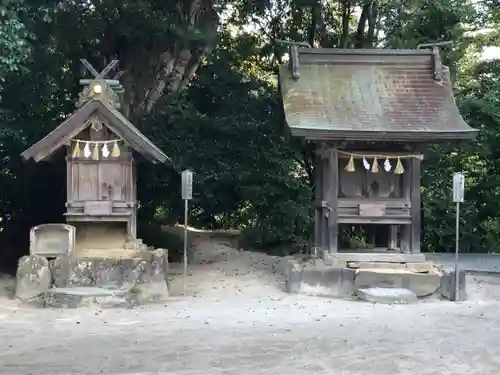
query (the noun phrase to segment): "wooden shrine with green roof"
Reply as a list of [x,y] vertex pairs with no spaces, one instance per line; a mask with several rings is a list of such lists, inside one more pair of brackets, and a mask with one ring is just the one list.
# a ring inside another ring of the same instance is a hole
[[[115,67],[118,61],[114,60],[99,74],[86,60],[82,60],[87,69],[93,74],[94,78],[80,81],[85,86],[76,104],[77,110],[46,136],[21,154],[24,159],[32,159],[36,162],[46,160],[60,150],[64,150],[67,164],[67,185],[66,220],[76,227],[76,247],[82,255],[88,247],[102,246],[102,242],[109,241],[109,247],[124,249],[124,244],[136,240],[137,215],[136,162],[144,158],[154,163],[164,163],[170,159],[138,130],[119,110],[120,102],[118,94],[121,88],[117,79],[106,79],[107,74]],[[93,244],[84,244],[85,240],[89,243],[94,240]]]
[[[341,234],[355,226],[372,227],[375,238],[367,252],[380,255],[379,259],[421,260],[421,200],[420,177],[425,148],[431,143],[473,139],[477,131],[471,128],[460,115],[453,95],[449,69],[442,64],[438,47],[414,50],[352,49],[311,49],[291,46],[289,66],[280,67],[280,82],[286,121],[292,135],[312,142],[316,145],[315,184],[315,246],[340,259],[357,259],[338,253],[346,242]],[[393,258],[387,257],[389,251]]]

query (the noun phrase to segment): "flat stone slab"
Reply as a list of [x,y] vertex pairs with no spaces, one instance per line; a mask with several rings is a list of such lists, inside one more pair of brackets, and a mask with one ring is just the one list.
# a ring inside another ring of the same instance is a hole
[[132,305],[128,300],[128,290],[124,289],[117,289],[113,290],[95,287],[70,287],[66,288],[52,288],[45,293],[45,304],[47,307],[68,308],[74,308],[86,306],[98,305],[104,307],[129,307]]
[[108,296],[122,296],[127,295],[128,289],[109,289],[94,287],[72,287],[68,288],[53,288],[48,292],[79,296],[93,296],[97,297]]
[[372,262],[354,262],[345,262],[347,268],[360,269],[362,270],[367,269],[389,269],[401,271],[405,271],[419,273],[428,273],[432,272],[436,270],[436,265],[431,262],[425,262],[421,263],[417,262],[406,263]]
[[417,295],[412,291],[408,289],[402,288],[391,288],[369,287],[371,288],[366,288],[356,289],[356,295],[361,299],[370,302],[388,304],[405,304],[416,303],[418,299]]
[[431,273],[417,273],[405,271],[401,271],[390,269],[368,269],[364,270],[358,270],[354,282],[355,289],[361,289],[373,287],[388,288],[401,288],[408,289],[415,293],[419,297],[425,297],[433,295],[439,290],[441,282],[441,274],[437,272]]
[[331,264],[331,263],[336,261],[355,262],[376,262],[399,263],[421,263],[426,262],[425,255],[423,254],[414,254],[392,253],[345,253],[341,252],[337,253],[331,253],[323,252],[323,259],[327,265]]

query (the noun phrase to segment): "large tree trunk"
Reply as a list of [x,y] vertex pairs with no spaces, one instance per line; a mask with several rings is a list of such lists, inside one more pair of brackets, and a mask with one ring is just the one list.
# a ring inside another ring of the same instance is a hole
[[[123,14],[132,11],[122,8],[118,10],[121,16],[113,22],[107,24],[103,41],[102,52],[108,59],[117,58],[120,62],[120,69],[125,72],[121,82],[125,90],[122,107],[125,114],[132,119],[138,119],[153,112],[155,106],[163,96],[186,88],[196,72],[203,57],[209,53],[217,35],[218,17],[211,0],[186,0],[177,2],[172,9],[162,10],[165,18],[175,21],[175,29],[165,31],[165,35],[156,36],[150,36],[151,41],[139,40],[131,36],[130,27],[124,23]],[[172,3],[164,6],[172,6]],[[128,13],[128,17],[134,16]]]
[[366,4],[364,5],[363,5],[361,14],[358,23],[355,39],[355,47],[357,48],[361,48],[364,46],[365,40],[365,31],[371,8],[371,4]]
[[366,35],[364,47],[370,48],[374,47],[377,42],[376,37],[378,27],[379,17],[379,12],[377,3],[374,1],[371,6],[371,8],[368,20],[368,30]]
[[341,5],[342,7],[342,27],[340,39],[339,48],[348,48],[349,30],[349,25],[351,13],[351,9],[350,0],[344,0]]

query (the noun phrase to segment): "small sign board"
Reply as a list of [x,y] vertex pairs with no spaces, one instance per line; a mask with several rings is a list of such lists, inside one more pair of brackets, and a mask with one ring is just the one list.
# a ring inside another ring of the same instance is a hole
[[32,227],[30,231],[30,255],[38,255],[48,257],[55,257],[63,255],[70,255],[75,245],[75,227],[67,224],[43,224]]
[[386,210],[386,206],[383,204],[359,204],[359,215],[365,217],[381,217],[385,216]]
[[106,201],[102,200],[104,201],[85,201],[84,204],[84,213],[90,216],[102,216],[111,215],[112,211],[112,201]]
[[182,199],[185,200],[192,200],[193,188],[193,172],[189,170],[184,170],[181,175],[182,179]]
[[457,172],[453,174],[453,202],[456,203],[460,203],[464,202],[465,179],[465,177],[463,173]]

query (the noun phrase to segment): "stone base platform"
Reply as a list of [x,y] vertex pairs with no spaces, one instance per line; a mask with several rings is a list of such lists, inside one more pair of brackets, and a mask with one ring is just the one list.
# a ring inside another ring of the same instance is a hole
[[37,305],[55,306],[66,305],[73,307],[80,304],[84,305],[93,300],[103,300],[121,297],[122,301],[134,305],[164,300],[169,297],[168,288],[168,251],[163,249],[157,249],[152,251],[142,251],[137,253],[137,257],[131,258],[127,257],[122,259],[118,258],[90,257],[77,258],[64,256],[58,257],[49,261],[43,257],[34,255],[21,258],[18,265],[16,290],[15,297],[24,302],[35,301]]
[[408,254],[402,253],[380,252],[367,252],[363,253],[359,252],[342,252],[334,253],[322,252],[320,257],[324,260],[325,264],[332,265],[338,262],[373,262],[396,263],[419,263],[426,262],[425,255],[423,254]]
[[[335,265],[329,265],[318,259],[312,262],[304,262],[287,259],[285,266],[286,290],[290,293],[342,298],[351,298],[359,295],[359,291],[368,288],[390,288],[407,289],[416,295],[419,299],[433,297],[444,298],[454,300],[455,294],[455,280],[454,273],[444,272],[429,262],[416,263],[389,263],[379,262],[341,261]],[[466,299],[465,282],[465,272],[460,278],[460,300]]]

